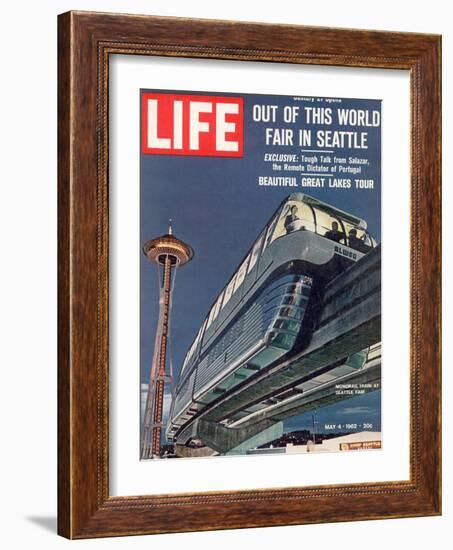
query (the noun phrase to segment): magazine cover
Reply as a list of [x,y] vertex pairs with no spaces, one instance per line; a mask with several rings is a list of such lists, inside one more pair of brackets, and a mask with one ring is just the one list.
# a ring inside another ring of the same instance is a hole
[[141,257],[140,278],[141,314],[140,325],[141,459],[270,454],[369,451],[381,447],[381,100],[339,98],[141,89],[140,208]]

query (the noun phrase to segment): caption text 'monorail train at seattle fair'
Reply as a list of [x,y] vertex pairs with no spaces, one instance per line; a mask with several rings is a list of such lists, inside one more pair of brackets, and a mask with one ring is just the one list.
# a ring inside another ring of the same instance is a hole
[[[295,192],[284,200],[256,240],[232,277],[212,305],[185,358],[174,393],[166,435],[168,440],[178,443],[179,434],[223,395],[304,349],[308,344],[316,324],[325,285],[347,269],[378,245],[368,231],[364,220],[304,194]],[[264,399],[237,410],[220,420],[224,427],[233,426],[242,418],[269,406],[269,399]],[[369,350],[366,349],[342,359],[340,368],[354,370],[363,365]],[[304,391],[304,384],[288,391]]]

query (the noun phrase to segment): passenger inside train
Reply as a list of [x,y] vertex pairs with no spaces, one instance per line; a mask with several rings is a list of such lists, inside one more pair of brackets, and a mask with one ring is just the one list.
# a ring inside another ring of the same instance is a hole
[[277,238],[301,230],[307,230],[321,235],[330,240],[347,246],[362,253],[368,253],[375,245],[373,240],[365,229],[345,218],[338,216],[338,212],[324,208],[317,204],[313,200],[312,204],[298,200],[290,199],[271,224],[268,232],[265,246],[267,246]]
[[364,243],[364,239],[366,235],[365,233],[361,238],[357,238],[357,231],[355,228],[351,228],[348,235],[348,246],[360,252],[365,253],[370,250],[370,246]]
[[338,223],[339,222],[333,221],[331,227],[332,228],[323,235],[327,238],[333,241],[338,242],[342,241],[343,240],[345,236],[343,232],[339,231],[339,227]]
[[286,216],[284,224],[287,234],[291,233],[292,231],[296,230],[294,222],[298,221],[300,219],[298,215],[298,209],[296,205],[292,205],[290,212],[290,214]]

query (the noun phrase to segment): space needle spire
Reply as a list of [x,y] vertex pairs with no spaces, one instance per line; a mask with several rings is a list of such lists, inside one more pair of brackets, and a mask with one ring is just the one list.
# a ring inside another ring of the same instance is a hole
[[141,459],[161,457],[161,436],[163,425],[163,407],[165,386],[173,381],[173,373],[167,367],[167,356],[172,295],[174,284],[174,275],[177,268],[189,262],[194,254],[193,249],[188,245],[173,235],[172,221],[170,218],[168,233],[160,237],[147,241],[143,247],[143,251],[149,260],[157,265],[160,285],[159,294],[159,313],[154,345],[144,416],[141,449]]

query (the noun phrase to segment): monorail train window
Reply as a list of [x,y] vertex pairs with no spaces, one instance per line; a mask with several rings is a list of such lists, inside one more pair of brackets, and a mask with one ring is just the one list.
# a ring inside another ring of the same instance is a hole
[[298,306],[305,305],[308,301],[309,298],[306,294],[305,296],[301,294],[288,294],[290,295],[284,297],[282,301],[282,304],[287,305],[293,305]]
[[285,330],[291,332],[296,332],[298,331],[300,327],[300,323],[297,323],[299,322],[284,318],[279,318],[279,319],[275,321],[274,328]]
[[182,370],[185,370],[184,369],[189,362],[197,347],[199,343],[204,332],[205,326],[206,326],[206,319],[203,324],[200,328],[197,334],[195,339],[192,344],[187,354],[183,364]]
[[199,336],[197,336],[198,339],[201,343],[202,338],[204,335],[205,330],[207,322],[207,320],[205,320],[201,327],[199,332]]
[[347,245],[352,248],[361,252],[365,253],[375,246],[371,237],[365,230],[349,223],[345,221],[343,221],[345,229]]
[[284,332],[277,334],[277,336],[273,339],[272,344],[273,346],[278,347],[279,347],[286,350],[294,345],[294,341],[295,337],[292,333],[285,333]]
[[269,244],[280,237],[299,230],[307,230],[315,233],[315,222],[313,212],[310,206],[300,201],[291,200],[286,202],[282,210],[271,239],[267,242]]
[[215,315],[215,304],[214,304],[211,309],[208,317],[207,324],[207,328],[209,328],[211,324],[214,319]]
[[215,320],[220,310],[221,305],[222,303],[223,295],[224,293],[222,292],[216,302],[215,307],[213,320],[214,318]]
[[222,308],[228,303],[234,291],[235,280],[237,275],[237,273],[236,273],[231,280],[225,290],[225,294],[222,306]]
[[263,232],[255,243],[255,244],[251,253],[250,264],[249,262],[248,270],[248,274],[252,270],[256,263],[258,256],[260,252],[262,243],[264,236],[264,232]]
[[287,317],[301,320],[304,317],[305,309],[297,306],[291,306],[293,305],[286,307],[285,307],[281,309],[280,314],[282,317]]
[[187,354],[184,360],[183,365],[181,371],[181,372],[184,371],[189,361],[189,354]]
[[340,220],[332,215],[325,211],[315,207],[316,218],[317,222],[317,232],[318,234],[326,237],[331,240],[345,244],[345,237],[344,228]]
[[268,227],[264,248],[268,248],[267,247],[272,241],[272,236],[275,228],[279,219],[279,215],[281,210],[281,207],[279,210],[272,220]]
[[197,347],[199,342],[199,341],[201,337],[201,328],[200,328],[194,341],[191,350],[191,356]]
[[223,295],[223,291],[211,308],[207,322],[206,328],[210,328],[209,327],[216,318],[220,309],[220,306],[222,301]]
[[190,348],[187,354],[183,364],[183,365],[182,369],[183,371],[190,361],[191,358],[195,350],[197,342],[198,336],[198,334],[196,338]]
[[311,285],[304,284],[300,281],[293,284],[292,284],[287,287],[287,292],[294,294],[298,293],[307,296],[309,296],[311,292]]
[[247,257],[241,265],[237,273],[234,290],[235,293],[238,288],[239,288],[243,281],[245,277],[247,270],[248,263],[250,258],[249,254]]

